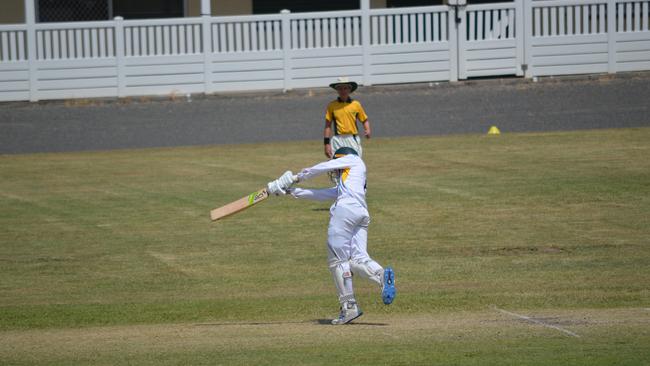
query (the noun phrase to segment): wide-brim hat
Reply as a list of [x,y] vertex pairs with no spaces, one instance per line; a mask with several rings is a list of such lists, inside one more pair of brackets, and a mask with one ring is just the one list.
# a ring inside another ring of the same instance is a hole
[[358,88],[358,84],[354,81],[350,81],[348,77],[339,77],[336,82],[330,84],[329,86],[334,89],[335,89],[340,85],[350,85],[351,89],[351,92],[353,92]]

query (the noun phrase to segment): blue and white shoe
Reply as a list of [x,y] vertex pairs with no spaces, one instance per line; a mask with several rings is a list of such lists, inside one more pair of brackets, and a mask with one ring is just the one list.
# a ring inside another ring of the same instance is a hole
[[392,267],[386,267],[384,270],[382,292],[382,299],[385,305],[389,305],[393,302],[396,295],[395,280],[395,275]]
[[355,319],[356,319],[363,315],[363,313],[356,303],[347,302],[342,305],[340,313],[338,318],[331,321],[331,325],[341,325],[349,323]]

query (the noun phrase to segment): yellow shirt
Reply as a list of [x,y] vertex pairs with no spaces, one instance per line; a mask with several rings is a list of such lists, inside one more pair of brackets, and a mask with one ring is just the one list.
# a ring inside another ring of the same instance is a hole
[[368,119],[368,117],[360,103],[357,101],[351,99],[345,103],[338,98],[328,104],[325,118],[327,122],[332,122],[333,135],[354,134],[358,134],[358,131],[356,121],[358,120],[363,123]]

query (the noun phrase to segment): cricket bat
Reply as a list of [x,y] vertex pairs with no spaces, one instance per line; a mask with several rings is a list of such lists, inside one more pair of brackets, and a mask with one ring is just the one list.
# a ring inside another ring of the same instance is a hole
[[218,208],[211,210],[210,215],[212,221],[218,220],[241,211],[254,205],[268,198],[269,196],[266,187],[260,190],[252,193],[240,199]]

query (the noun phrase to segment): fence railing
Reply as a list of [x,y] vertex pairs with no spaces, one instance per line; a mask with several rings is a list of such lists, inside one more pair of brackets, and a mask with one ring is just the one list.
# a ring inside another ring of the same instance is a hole
[[650,17],[649,6],[650,0],[543,0],[527,2],[525,50],[528,69],[526,76],[551,75],[629,71],[650,70],[650,34],[647,23]]
[[282,49],[282,30],[281,17],[278,15],[267,15],[263,16],[242,16],[226,18],[213,18],[210,22],[210,32],[209,37],[212,41],[212,45],[211,52],[249,52],[279,50]]
[[37,55],[36,60],[43,60],[78,59],[89,59],[109,57],[115,57],[114,30],[114,26],[110,25],[105,22],[90,22],[81,24],[71,23],[67,23],[64,28],[59,24],[39,24],[35,31],[37,43],[36,47]]
[[385,9],[373,11],[370,17],[371,25],[371,41],[373,45],[400,44],[438,42],[444,42],[448,41],[449,28],[449,9],[445,7],[420,7],[418,8],[394,9]]
[[473,41],[478,40],[507,39],[514,39],[516,36],[516,27],[515,8],[513,4],[505,3],[500,4],[482,5],[473,5],[467,12],[467,23],[469,28],[467,34],[467,40]]
[[310,13],[293,14],[289,15],[290,20],[291,46],[292,49],[328,48],[339,47],[356,47],[361,46],[361,11],[348,11],[341,12],[334,18],[332,14]]
[[649,5],[649,1],[627,1],[617,3],[617,9],[616,13],[617,17],[617,32],[640,32],[649,30],[649,17],[650,19]]
[[597,1],[590,1],[576,1],[561,5],[556,1],[552,3],[542,4],[533,7],[533,15],[532,22],[533,36],[568,36],[573,35],[607,33],[607,0]]
[[26,31],[26,27],[22,26],[2,26],[0,29],[0,62],[8,62],[25,61],[27,56]]
[[125,56],[159,56],[170,55],[199,54],[203,52],[201,40],[202,36],[201,22],[199,21],[179,24],[178,20],[174,22],[157,23],[146,24],[124,21],[124,48]]
[[184,18],[145,20],[123,20],[0,26],[0,100],[29,100],[151,94],[208,93],[237,90],[285,89],[324,86],[337,76],[350,76],[365,85],[392,83],[455,80],[469,77],[511,74],[532,76],[580,73],[650,70],[650,0],[514,0],[508,3],[469,5],[465,7],[435,6],[308,13],[287,13],[249,16]]

